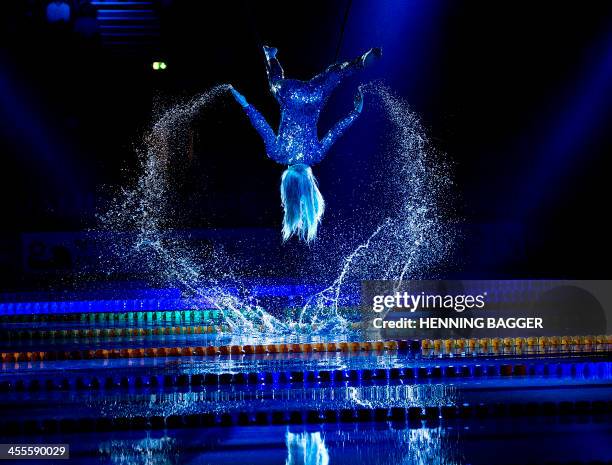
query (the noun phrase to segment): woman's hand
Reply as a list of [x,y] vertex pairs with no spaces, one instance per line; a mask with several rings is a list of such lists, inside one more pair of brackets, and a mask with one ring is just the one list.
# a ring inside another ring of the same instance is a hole
[[233,96],[238,103],[243,107],[247,107],[248,103],[245,97],[236,90],[230,84],[229,89]]

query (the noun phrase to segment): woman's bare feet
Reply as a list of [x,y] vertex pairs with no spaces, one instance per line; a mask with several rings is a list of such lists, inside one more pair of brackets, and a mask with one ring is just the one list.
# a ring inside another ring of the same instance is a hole
[[277,48],[264,45],[263,50],[267,60],[273,59],[275,58],[278,51],[278,49]]

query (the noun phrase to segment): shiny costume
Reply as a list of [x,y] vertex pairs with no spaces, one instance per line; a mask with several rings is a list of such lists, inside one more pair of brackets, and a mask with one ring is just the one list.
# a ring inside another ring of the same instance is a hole
[[308,81],[285,79],[283,70],[276,56],[277,50],[273,48],[264,46],[269,87],[281,107],[281,119],[277,135],[259,111],[249,104],[243,96],[231,87],[233,95],[244,109],[254,127],[263,139],[267,155],[276,162],[290,166],[283,174],[281,185],[281,198],[285,211],[283,222],[283,237],[286,241],[291,235],[296,234],[303,240],[310,241],[316,237],[317,227],[324,212],[324,202],[310,167],[322,160],[331,146],[358,117],[363,107],[363,96],[359,89],[355,98],[353,111],[333,126],[323,138],[319,141],[317,128],[318,120],[322,109],[332,92],[346,77],[363,68],[381,55],[380,49],[372,49],[354,60],[329,66],[326,70]]

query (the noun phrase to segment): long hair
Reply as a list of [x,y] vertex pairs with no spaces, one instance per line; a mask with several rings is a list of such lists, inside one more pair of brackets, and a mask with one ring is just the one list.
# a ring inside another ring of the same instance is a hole
[[317,186],[317,182],[309,166],[302,164],[296,164],[288,167],[284,172],[281,179],[281,199],[284,210],[282,236],[285,241],[295,234],[304,241],[309,242],[316,238],[318,224],[321,220],[324,210],[324,200]]

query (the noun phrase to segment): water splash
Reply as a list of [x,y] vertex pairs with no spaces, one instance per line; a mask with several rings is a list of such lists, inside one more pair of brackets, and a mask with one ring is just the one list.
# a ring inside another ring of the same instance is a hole
[[448,226],[449,206],[447,201],[452,184],[449,167],[444,163],[442,155],[433,148],[417,114],[411,110],[407,102],[381,83],[373,83],[362,87],[363,91],[374,98],[389,124],[386,170],[379,175],[383,177],[383,190],[381,196],[392,200],[390,215],[382,220],[371,235],[344,257],[338,276],[331,285],[309,299],[300,314],[300,324],[315,324],[318,330],[338,330],[349,326],[339,310],[342,304],[344,295],[357,295],[361,280],[393,280],[399,283],[407,279],[416,279],[431,275],[449,257],[454,239],[454,230]]
[[301,311],[298,323],[298,327],[305,327],[309,325],[316,331],[330,331],[336,329],[342,330],[348,328],[348,321],[340,314],[339,309],[341,298],[341,292],[347,276],[354,271],[353,265],[363,254],[367,254],[371,243],[389,224],[391,220],[387,219],[374,232],[364,243],[357,246],[344,260],[340,273],[331,285],[322,291],[309,298],[307,302]]
[[[181,215],[174,205],[169,173],[181,163],[184,156],[186,134],[193,119],[228,94],[229,85],[217,86],[185,103],[174,106],[162,114],[144,139],[144,147],[140,154],[140,174],[134,185],[121,191],[108,211],[101,216],[104,229],[114,231],[136,231],[113,243],[114,255],[122,260],[140,260],[152,281],[178,285],[186,298],[192,297],[195,303],[203,300],[220,311],[233,332],[247,335],[308,333],[329,334],[350,331],[350,318],[341,310],[348,297],[357,293],[362,279],[412,279],[428,275],[446,259],[454,236],[443,220],[449,208],[445,201],[451,183],[448,167],[431,145],[416,113],[412,111],[406,102],[383,85],[378,83],[362,86],[363,91],[372,98],[388,124],[384,169],[379,170],[376,192],[388,200],[388,214],[369,232],[363,231],[364,240],[348,240],[340,234],[343,242],[332,243],[321,238],[307,259],[322,271],[321,278],[332,283],[313,296],[304,296],[306,304],[300,309],[298,321],[284,321],[264,309],[244,285],[237,270],[239,260],[215,248],[197,249],[176,235],[173,220]],[[112,264],[107,261],[106,266],[112,270]]]
[[199,301],[204,300],[221,312],[225,321],[233,331],[247,333],[283,332],[287,326],[275,318],[248,297],[241,297],[227,290],[226,281],[230,280],[236,289],[244,289],[232,268],[233,260],[220,251],[215,250],[204,260],[198,259],[203,250],[193,250],[183,241],[172,234],[172,225],[169,220],[176,213],[169,208],[172,191],[169,187],[168,178],[175,152],[181,152],[181,137],[193,119],[205,108],[227,93],[229,85],[217,86],[185,103],[173,107],[162,114],[144,140],[144,149],[140,153],[140,175],[134,186],[122,190],[111,208],[101,216],[102,224],[108,229],[115,231],[127,230],[136,231],[136,236],[127,235],[125,240],[114,244],[114,257],[141,261],[152,280],[178,284],[185,295]]

